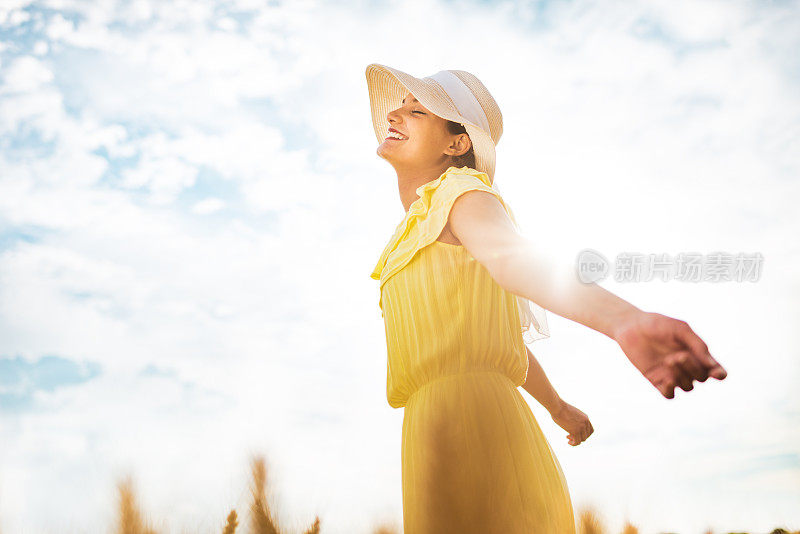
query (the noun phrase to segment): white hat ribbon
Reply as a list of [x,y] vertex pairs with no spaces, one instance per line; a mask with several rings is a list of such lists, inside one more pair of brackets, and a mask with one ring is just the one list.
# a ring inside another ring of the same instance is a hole
[[461,79],[447,70],[443,70],[429,77],[441,85],[454,102],[459,113],[475,125],[484,130],[487,134],[490,133],[489,122],[483,109],[472,92]]

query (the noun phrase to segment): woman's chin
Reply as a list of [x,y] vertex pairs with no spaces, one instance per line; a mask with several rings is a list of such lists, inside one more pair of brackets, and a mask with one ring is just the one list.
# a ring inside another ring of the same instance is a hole
[[396,159],[396,154],[392,147],[387,145],[388,141],[385,141],[377,147],[376,152],[380,157],[389,161]]

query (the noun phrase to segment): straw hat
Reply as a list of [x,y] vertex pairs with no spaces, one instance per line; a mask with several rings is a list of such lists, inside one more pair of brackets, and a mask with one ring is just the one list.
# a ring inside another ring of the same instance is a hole
[[408,92],[412,93],[423,106],[439,117],[459,123],[465,127],[473,146],[477,170],[486,173],[493,183],[496,159],[495,148],[503,132],[502,114],[495,100],[480,80],[469,72],[458,70],[443,70],[425,78],[417,78],[394,68],[374,63],[367,66],[366,75],[374,130],[379,143],[386,139],[390,125],[387,118],[388,113],[401,106],[401,102]]

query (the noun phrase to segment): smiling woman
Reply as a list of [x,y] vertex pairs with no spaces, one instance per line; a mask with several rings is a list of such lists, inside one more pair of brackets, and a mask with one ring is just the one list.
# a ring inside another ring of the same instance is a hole
[[[448,215],[457,199],[480,193],[493,199],[514,225],[513,214],[495,189],[488,173],[474,167],[493,165],[493,154],[488,154],[486,144],[495,141],[474,131],[475,126],[459,113],[441,109],[432,100],[402,88],[393,107],[376,95],[387,88],[370,85],[373,107],[388,109],[376,133],[382,141],[376,152],[397,170],[400,196],[406,212],[373,271],[372,278],[380,281],[380,306],[384,316],[387,338],[387,398],[391,407],[404,407],[402,442],[403,530],[408,534],[494,532],[515,533],[544,532],[575,533],[575,523],[568,488],[562,469],[518,387],[525,384],[549,384],[540,365],[528,367],[529,353],[523,341],[523,318],[518,297],[500,287],[481,263],[458,240],[449,229]],[[577,414],[577,410],[562,401],[551,387],[534,389],[550,413]],[[589,424],[586,416],[569,419],[571,436],[579,434],[577,426]],[[543,316],[531,323],[540,337],[548,336]],[[498,134],[503,131],[500,124],[488,129]],[[476,151],[473,138],[482,143]]]
[[[387,344],[387,399],[391,407],[405,407],[401,442],[404,528],[405,534],[502,532],[509,534],[536,532],[574,534],[575,520],[566,479],[557,458],[518,388],[522,384],[569,434],[570,443],[578,444],[593,432],[586,414],[561,400],[524,344],[523,333],[531,334],[534,340],[549,336],[544,312],[537,304],[613,338],[631,362],[668,399],[676,386],[691,391],[693,380],[723,379],[727,372],[709,355],[707,346],[683,321],[641,310],[594,284],[582,284],[555,271],[519,233],[513,213],[493,184],[496,145],[502,133],[502,116],[496,103],[479,79],[464,71],[441,71],[422,80],[386,66],[371,64],[366,70],[378,154],[395,168],[400,199],[406,211],[370,276],[380,282],[380,307],[384,316]],[[475,166],[456,166],[472,153]]]

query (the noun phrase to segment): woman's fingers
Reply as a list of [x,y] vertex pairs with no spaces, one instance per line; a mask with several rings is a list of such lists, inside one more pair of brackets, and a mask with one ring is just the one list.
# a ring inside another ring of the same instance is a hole
[[574,446],[579,444],[586,440],[593,431],[589,418],[581,411],[571,405],[567,404],[565,408],[553,417],[556,423],[569,433],[566,436],[568,443]]
[[706,379],[700,379],[699,376],[711,376],[720,380],[726,377],[727,373],[717,361],[711,356],[707,345],[691,328],[685,321],[681,321],[681,326],[678,332],[678,337],[690,350],[694,360],[703,368],[704,372],[701,374],[695,374],[696,379],[702,382]]
[[585,441],[592,434],[593,430],[591,424],[588,420],[581,428],[579,432],[575,435],[571,434],[568,435],[568,439],[571,445],[577,445]]
[[674,389],[679,386],[685,391],[692,391],[694,379],[702,382],[711,377],[721,380],[727,376],[727,372],[710,354],[707,345],[689,326],[686,322],[659,314],[645,312],[645,314],[631,318],[629,323],[615,330],[615,338],[630,361],[665,398],[670,399],[675,397]]
[[[680,351],[671,356],[673,357],[674,365],[683,371],[683,375],[688,377],[690,386],[692,380],[697,380],[703,383],[708,377],[707,370],[690,351]],[[681,384],[680,379],[678,384],[685,390]]]
[[677,353],[671,357],[670,364],[675,377],[677,386],[686,391],[693,389],[693,378],[684,366],[688,358],[688,356],[684,353]]
[[658,376],[651,380],[653,384],[665,398],[670,399],[674,398],[674,388],[678,386],[678,382],[675,371],[672,365],[671,366],[667,360],[658,370]]

